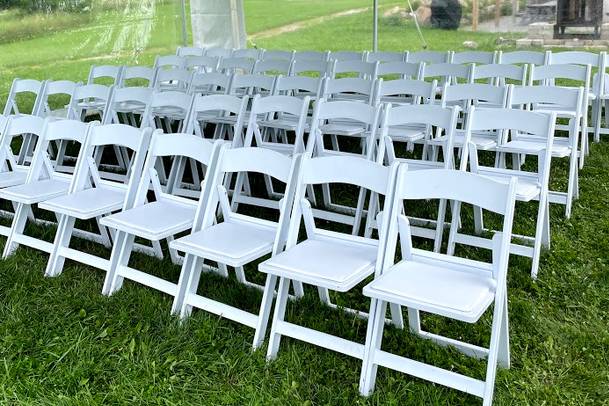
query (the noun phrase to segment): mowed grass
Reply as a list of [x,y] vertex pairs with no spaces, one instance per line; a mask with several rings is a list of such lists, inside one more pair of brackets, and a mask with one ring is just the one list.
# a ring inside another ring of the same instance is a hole
[[[63,274],[57,278],[43,278],[47,255],[23,247],[0,264],[0,404],[373,404],[479,404],[478,398],[380,368],[376,391],[368,400],[357,395],[360,361],[285,338],[276,361],[266,364],[263,350],[251,353],[253,330],[198,310],[185,324],[170,315],[171,297],[127,281],[121,291],[108,299],[100,294],[104,273],[68,260]],[[609,397],[609,256],[609,212],[606,205],[609,194],[609,144],[606,140],[594,146],[580,177],[581,198],[576,202],[572,219],[564,219],[561,207],[552,207],[552,249],[543,255],[538,282],[529,278],[530,260],[512,256],[508,280],[512,369],[498,372],[495,401],[500,405],[606,404]],[[0,58],[3,90],[12,76],[84,79],[91,63],[133,61],[135,54],[106,56],[110,47],[80,57],[69,48],[78,42],[73,32],[52,34],[71,41],[39,61],[31,55],[50,44],[45,38],[31,40],[7,58]],[[258,45],[270,48],[318,49],[369,49],[370,13],[336,19],[333,23],[258,41]],[[383,348],[480,378],[484,377],[484,364],[411,336],[408,332],[387,328]],[[292,321],[363,342],[367,323],[347,314],[323,307],[313,289],[307,289],[304,300],[289,305],[287,318]],[[199,291],[247,310],[257,311],[261,293],[217,276],[204,275]],[[490,329],[490,312],[474,326],[425,315],[424,328],[486,346]],[[423,30],[432,49],[459,49],[464,39],[475,39],[482,49],[494,49],[495,35]],[[419,43],[413,26],[381,25],[382,49],[417,49]],[[170,263],[135,254],[133,266],[176,282],[181,269]],[[517,204],[516,232],[532,234],[537,206]],[[366,309],[369,303],[356,289],[347,294],[332,296],[341,305]],[[566,161],[554,162],[552,185],[565,186]],[[109,256],[109,251],[86,241],[74,241],[80,249]],[[137,55],[137,62],[150,63],[156,50],[168,50],[161,44]],[[28,233],[52,240],[54,228],[28,227]],[[261,282],[255,264],[246,268],[250,278]],[[466,250],[473,256],[481,255],[478,250]],[[169,20],[165,32],[173,32]]]

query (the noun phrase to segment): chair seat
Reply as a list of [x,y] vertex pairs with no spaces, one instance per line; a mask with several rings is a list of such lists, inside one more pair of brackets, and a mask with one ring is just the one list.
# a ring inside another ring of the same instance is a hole
[[308,239],[260,264],[259,270],[263,272],[342,292],[347,291],[374,272],[377,253],[377,245],[364,243],[350,242],[326,238],[328,239]]
[[396,141],[407,142],[411,142],[423,139],[425,138],[426,130],[426,126],[412,125],[406,125],[404,126],[393,126],[389,127],[388,132],[389,137]]
[[123,204],[126,192],[122,190],[103,188],[96,187],[48,200],[39,205],[40,208],[84,220],[89,219],[121,209]]
[[100,221],[102,225],[142,237],[153,241],[157,241],[187,230],[191,227],[194,220],[196,209],[195,205],[190,205],[167,201],[156,201],[156,202],[145,204],[104,218]]
[[443,265],[441,261],[434,263],[418,262],[415,255],[412,260],[403,261],[395,265],[382,275],[363,288],[364,295],[393,303],[471,323],[476,322],[493,301],[496,287],[495,280],[491,277],[489,272],[470,272]]
[[[515,139],[517,140],[510,141],[498,147],[498,150],[503,152],[514,153],[537,154],[546,148],[546,141],[542,139],[538,140],[534,139]],[[570,140],[565,137],[556,137],[552,146],[552,155],[556,157],[566,157],[570,155],[571,151],[571,147],[569,144]]]
[[56,179],[47,179],[19,185],[0,190],[0,198],[30,205],[44,201],[66,194],[69,189],[70,179]]
[[[295,131],[298,125],[298,117],[282,117],[276,119],[266,120],[262,120],[258,122],[260,127],[274,128],[289,131]],[[310,118],[307,118],[305,124],[305,132],[310,128]]]
[[[497,148],[497,137],[495,134],[481,133],[472,133],[471,140],[476,146],[477,150],[491,150]],[[457,148],[462,147],[465,139],[463,132],[458,130],[454,135],[453,142],[454,142],[453,147]],[[443,145],[446,141],[447,137],[445,136],[439,136],[429,141],[429,145]]]
[[513,176],[517,178],[516,191],[516,200],[526,202],[530,201],[538,197],[541,191],[541,187],[538,180],[537,175],[532,173],[507,169],[487,168],[489,169],[480,169],[477,173],[486,177],[502,183],[508,184]]
[[26,168],[22,169],[18,167],[16,170],[4,172],[0,172],[0,188],[5,188],[13,186],[20,185],[25,183],[27,177],[28,169]]
[[326,134],[345,136],[364,136],[366,132],[366,128],[361,125],[357,124],[345,123],[339,122],[335,122],[320,126],[321,131]]
[[556,113],[557,117],[568,118],[574,118],[576,114],[575,111],[570,110],[566,110],[560,106],[537,105],[534,109],[535,112],[540,113],[545,113],[547,114],[552,113]]
[[242,266],[271,252],[275,237],[276,227],[262,225],[241,221],[235,221],[231,219],[203,230],[181,238],[171,243],[171,247],[180,251],[231,266]]
[[146,107],[144,104],[132,101],[128,101],[130,102],[120,102],[115,104],[114,109],[116,112],[125,113],[143,113]]

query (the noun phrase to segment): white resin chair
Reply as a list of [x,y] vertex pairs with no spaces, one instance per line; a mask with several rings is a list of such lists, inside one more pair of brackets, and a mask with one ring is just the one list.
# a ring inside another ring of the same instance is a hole
[[497,58],[497,63],[501,64],[516,65],[534,65],[539,66],[548,64],[551,53],[551,51],[542,52],[536,51],[517,51],[505,52],[499,51]]
[[191,94],[205,95],[216,94],[225,94],[229,92],[230,84],[232,76],[217,72],[196,72],[193,76],[189,88],[187,92]]
[[518,66],[520,65],[496,64],[489,64],[485,65],[475,65],[471,72],[470,82],[475,82],[480,81],[489,83],[498,86],[503,86],[507,84],[512,84],[520,86],[523,86],[527,84],[526,74],[527,76],[528,65]]
[[209,72],[213,72],[217,71],[220,62],[220,58],[216,57],[204,56],[186,56],[185,68],[197,72],[204,73]]
[[273,95],[279,95],[294,96],[302,98],[308,97],[312,100],[316,100],[321,97],[323,81],[320,77],[294,76],[283,76],[279,75],[276,80]]
[[421,75],[421,80],[437,80],[439,85],[449,84],[466,83],[469,81],[473,67],[472,65],[465,65],[453,63],[439,63],[435,64],[430,64],[425,66]]
[[204,49],[204,55],[207,56],[217,57],[224,58],[229,58],[233,55],[234,50],[230,48],[218,47],[209,47]]
[[255,61],[249,58],[240,58],[229,57],[221,59],[218,67],[218,71],[222,73],[229,74],[251,74],[255,63]]
[[[378,271],[384,260],[385,244],[385,231],[388,227],[389,215],[380,216],[380,235],[379,240],[349,235],[340,232],[321,229],[316,225],[309,201],[304,198],[308,185],[335,183],[342,183],[368,189],[380,195],[387,196],[384,202],[391,201],[398,163],[388,167],[362,158],[341,156],[342,157],[303,158],[288,230],[286,249],[260,264],[258,268],[261,272],[280,278],[267,353],[267,359],[271,360],[276,358],[282,336],[287,336],[360,359],[364,358],[364,345],[342,338],[289,322],[285,318],[287,300],[290,283],[299,282],[317,287],[321,300],[325,303],[330,303],[328,291],[346,292],[351,290],[369,276]],[[393,310],[394,322],[398,327],[402,325],[401,313],[397,307]],[[301,222],[306,226],[306,236],[304,240],[298,241]],[[391,212],[390,205],[385,203],[384,210]]]
[[166,55],[160,56],[160,55],[155,58],[153,68],[161,70],[172,69],[181,69],[185,68],[186,57],[175,55]]
[[[248,282],[243,268],[247,264],[258,260],[269,254],[275,255],[284,250],[287,237],[287,230],[297,182],[301,155],[293,159],[268,149],[256,148],[246,148],[230,149],[225,148],[220,154],[217,165],[204,184],[204,190],[197,210],[195,222],[190,235],[177,239],[170,244],[173,249],[186,253],[172,309],[172,313],[179,313],[181,318],[189,316],[194,306],[245,325],[255,330],[253,349],[260,348],[265,336],[277,280],[274,275],[268,275],[264,287]],[[231,205],[224,181],[227,175],[236,173],[242,174],[248,172],[261,174],[271,177],[286,185],[286,194],[276,206],[279,212],[279,221],[270,221],[256,216],[240,214],[231,209]],[[226,275],[228,266],[234,268],[238,281],[244,284],[265,290],[258,314],[254,314],[209,298],[205,293],[197,294],[197,288],[205,260],[217,262],[221,272]],[[222,215],[222,222],[216,222],[218,210]]]
[[322,78],[331,72],[334,65],[334,62],[323,60],[315,60],[303,59],[293,61],[291,69],[291,75],[298,76],[312,76],[314,75],[319,78]]
[[[565,205],[565,215],[568,219],[571,215],[573,200],[579,197],[578,178],[578,156],[583,155],[583,145],[580,150],[578,147],[580,136],[582,110],[585,106],[585,88],[563,88],[555,86],[530,86],[526,87],[515,87],[511,89],[510,101],[513,106],[532,106],[533,111],[549,114],[554,113],[569,120],[568,124],[559,128],[567,132],[567,136],[555,135],[552,144],[552,157],[569,159],[569,167],[567,175],[568,180],[566,193],[561,191],[550,191],[550,202]],[[516,132],[512,137],[510,142],[517,143],[522,151],[530,150],[533,154],[546,144],[545,138],[536,139],[526,135],[522,138]],[[516,168],[520,167],[520,159],[519,155],[514,155]]]
[[157,73],[157,70],[153,68],[144,66],[124,66],[119,87],[133,87],[137,86],[142,87],[148,87],[152,88],[155,82],[155,78]]
[[[367,396],[373,392],[379,365],[384,367],[481,397],[485,406],[492,405],[495,378],[497,366],[510,367],[506,275],[508,270],[509,248],[514,213],[516,180],[510,179],[500,182],[469,173],[442,169],[410,172],[405,164],[400,169],[394,195],[387,234],[386,252],[373,280],[362,291],[371,301],[363,363],[359,387],[360,394]],[[503,216],[501,232],[492,239],[492,259],[491,263],[430,252],[412,247],[410,227],[406,215],[400,211],[404,200],[448,200],[472,204]],[[414,335],[455,349],[475,358],[486,359],[486,374],[482,381],[445,369],[383,350],[382,343],[387,305],[407,307],[410,330]],[[493,305],[490,344],[487,348],[421,330],[421,312],[472,324],[477,322]],[[399,237],[402,259],[396,263],[394,259]]]
[[364,79],[372,80],[377,79],[379,62],[366,62],[362,60],[335,60],[335,62],[329,64],[330,71],[327,75],[331,78],[336,78],[338,74],[342,77],[347,76],[353,77],[353,76]]
[[295,51],[293,58],[294,61],[302,61],[306,60],[313,61],[322,61],[327,62],[330,58],[330,51]]
[[[134,248],[134,240],[136,236],[153,242],[164,240],[172,241],[175,235],[189,230],[193,224],[197,205],[196,201],[171,194],[172,185],[168,184],[166,188],[167,192],[163,191],[155,166],[156,161],[165,157],[183,157],[192,159],[207,168],[214,167],[221,141],[215,143],[193,135],[181,134],[155,134],[152,139],[134,199],[132,208],[103,218],[100,223],[105,226],[114,230],[114,242],[102,293],[108,296],[120,289],[125,278],[132,280],[175,297],[178,285],[156,276],[150,275],[129,266],[129,260]],[[174,263],[180,263],[181,259],[175,250],[170,248],[170,257]],[[148,191],[152,184],[155,202],[146,203]]]
[[[531,277],[537,277],[542,246],[549,247],[550,238],[549,198],[548,193],[553,141],[556,117],[554,113],[547,114],[513,109],[494,109],[474,110],[467,119],[466,141],[473,131],[501,130],[520,133],[518,138],[499,146],[498,151],[503,153],[537,155],[538,160],[537,169],[530,171],[497,167],[482,166],[478,161],[475,143],[469,142],[469,163],[470,171],[498,181],[508,182],[513,177],[517,178],[516,189],[516,201],[525,202],[539,201],[534,236],[514,235],[520,242],[515,242],[510,245],[510,253],[517,255],[532,258]],[[485,248],[492,248],[492,241],[480,234],[484,230],[482,209],[474,207],[475,235],[460,232],[458,223],[460,207],[456,202],[454,208],[447,252],[451,256],[454,252],[456,243]],[[521,146],[520,139],[526,141],[527,137],[538,142],[538,150],[534,152],[529,145]]]
[[58,120],[46,119],[42,133],[35,149],[33,158],[24,183],[9,187],[0,190],[0,198],[10,201],[15,209],[15,213],[3,252],[3,258],[9,257],[21,244],[49,253],[52,246],[49,242],[23,234],[28,219],[33,220],[32,207],[43,201],[66,194],[69,190],[70,183],[73,177],[71,173],[60,172],[53,165],[48,156],[49,147],[52,142],[71,141],[80,144],[80,150],[79,157],[82,156],[82,148],[92,124],[87,124],[74,120]]
[[392,62],[401,62],[406,61],[408,55],[408,51],[401,52],[385,51],[370,51],[365,54],[364,60],[368,62],[379,62],[383,63]]
[[451,55],[450,51],[417,51],[415,52],[409,52],[406,60],[407,62],[416,63],[424,62],[424,63],[428,64],[449,63]]
[[[41,81],[30,79],[23,79],[15,78],[13,81],[7,97],[5,105],[2,113],[4,116],[24,114],[38,115],[40,110],[41,98],[47,81]],[[20,105],[18,98],[20,94],[29,94],[34,98],[30,112],[24,111],[23,101]]]
[[194,56],[203,56],[204,54],[204,49],[199,47],[192,47],[179,46],[176,50],[176,55],[179,56],[183,57]]
[[451,57],[451,63],[458,64],[492,64],[496,62],[497,55],[497,51],[463,51],[461,52],[454,52]]
[[377,77],[397,76],[400,79],[412,79],[421,80],[424,70],[425,62],[417,63],[413,63],[401,61],[396,61],[392,62],[384,62],[379,64],[377,71]]
[[265,50],[262,56],[262,59],[277,59],[291,61],[293,60],[296,53],[296,51],[273,50]]
[[264,59],[256,62],[252,70],[252,74],[277,75],[291,75],[292,62],[287,60],[279,59]]
[[338,61],[364,61],[365,52],[354,51],[331,51],[329,58]]
[[191,71],[185,68],[174,68],[172,69],[158,69],[154,79],[153,88],[157,91],[175,91],[186,92],[190,85],[194,72]]
[[[96,219],[98,227],[105,235],[106,229],[99,224],[99,219],[114,212],[131,209],[134,199],[152,132],[150,128],[140,129],[121,124],[93,126],[84,147],[83,158],[76,169],[67,194],[41,202],[39,208],[53,212],[58,218],[58,224],[44,276],[54,277],[60,275],[64,267],[65,260],[69,259],[106,271],[110,264],[110,260],[70,247],[70,242],[75,234],[75,221],[90,221]],[[130,150],[133,154],[128,171],[128,176],[121,181],[102,179],[95,158],[96,151],[102,147],[118,147]],[[105,244],[107,248],[111,247],[110,239],[96,241]],[[160,245],[155,244],[156,254],[160,255]]]
[[[82,83],[65,80],[60,80],[58,81],[48,81],[41,96],[39,115],[42,117],[50,117],[67,119],[72,118],[72,113],[69,109],[72,104],[72,99],[77,88]],[[59,102],[63,102],[61,107],[51,106],[51,104],[56,104]]]
[[263,49],[251,48],[245,48],[243,49],[236,49],[232,51],[231,57],[240,58],[246,58],[251,59],[255,61],[259,60],[263,57],[264,51]]
[[108,65],[92,65],[89,71],[88,79],[87,80],[87,84],[95,84],[100,79],[105,79],[110,82],[109,85],[119,85],[122,80],[124,66]]

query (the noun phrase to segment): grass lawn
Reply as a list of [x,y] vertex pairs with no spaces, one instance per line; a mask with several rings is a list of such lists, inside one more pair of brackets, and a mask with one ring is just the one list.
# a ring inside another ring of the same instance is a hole
[[[60,278],[43,278],[47,255],[21,247],[12,258],[0,262],[0,404],[9,404],[283,404],[480,404],[475,397],[380,368],[376,392],[369,400],[357,396],[360,361],[285,338],[277,360],[267,365],[263,351],[250,353],[253,330],[198,310],[183,325],[169,315],[171,299],[160,293],[129,282],[111,299],[100,295],[103,273],[69,261]],[[565,220],[560,207],[552,207],[552,250],[543,254],[537,283],[529,278],[530,261],[512,256],[508,280],[512,369],[498,371],[495,400],[498,405],[608,404],[609,395],[609,211],[606,206],[609,193],[609,144],[607,140],[594,146],[580,177],[581,198],[575,204],[572,220]],[[109,34],[104,26],[61,32],[0,46],[0,106],[13,77],[85,79],[90,63],[150,62],[155,53],[169,50],[174,23],[166,18],[141,54],[112,50],[111,41],[98,48],[87,45],[76,51],[78,44],[101,43],[100,36]],[[333,23],[258,41],[258,45],[270,48],[317,49],[367,49],[370,39],[370,12],[336,19]],[[406,332],[388,328],[384,340],[386,349],[480,378],[484,375],[484,365],[452,351],[418,340]],[[366,322],[322,306],[310,288],[302,302],[289,304],[287,319],[364,342]],[[199,290],[248,310],[256,310],[262,295],[231,280],[205,275]],[[490,313],[473,326],[428,316],[422,319],[426,329],[486,345],[490,329]],[[431,49],[459,49],[466,38],[476,40],[482,49],[493,49],[496,35],[424,30]],[[419,42],[411,25],[381,25],[381,49],[418,49]],[[362,0],[327,1],[294,2],[311,17],[368,4]],[[134,256],[134,266],[177,282],[180,267],[141,255]],[[537,205],[517,205],[516,233],[531,233]],[[256,22],[260,30],[275,27],[276,20],[262,21],[271,1],[246,0],[247,8],[261,10]],[[365,309],[369,303],[354,289],[352,293],[333,297],[341,305]],[[567,163],[560,161],[553,168],[553,186],[565,186]],[[75,241],[81,249],[109,255],[108,251],[89,242]],[[32,227],[27,232],[51,239],[55,230]],[[253,265],[247,269],[250,278],[261,280]],[[293,21],[287,17],[281,24]]]

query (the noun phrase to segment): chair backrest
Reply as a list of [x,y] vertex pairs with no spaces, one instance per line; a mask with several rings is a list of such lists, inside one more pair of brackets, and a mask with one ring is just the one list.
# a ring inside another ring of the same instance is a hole
[[323,77],[332,70],[333,63],[328,61],[323,60],[307,59],[295,59],[292,65],[291,72],[292,75],[308,74],[307,75],[315,74],[319,77]]
[[457,64],[468,64],[472,63],[479,64],[493,64],[496,60],[496,52],[484,51],[463,51],[459,52],[453,53],[451,62]]
[[243,49],[237,49],[233,50],[231,57],[240,58],[246,58],[251,59],[255,61],[261,58],[262,54],[263,54],[264,50],[255,48],[245,48]]
[[[291,152],[292,154],[301,153],[305,151],[304,138],[305,126],[309,108],[310,100],[307,96],[303,98],[293,96],[279,95],[275,95],[264,97],[257,95],[253,99],[244,145],[250,147],[255,139],[256,146],[272,148],[278,145],[271,140],[265,140],[263,137],[263,132],[258,120],[271,120],[278,118],[292,120],[296,123],[295,138]],[[285,152],[290,142],[286,142],[279,145]]]
[[[492,277],[499,282],[497,289],[504,290],[509,259],[516,191],[516,178],[509,179],[505,182],[494,180],[477,174],[446,169],[434,169],[415,171],[408,171],[408,165],[401,165],[398,170],[395,191],[391,205],[391,213],[388,214],[387,251],[384,256],[384,263],[381,267],[381,273],[393,265],[397,246],[398,234],[400,238],[402,258],[407,260],[411,258],[412,250],[410,229],[406,214],[402,212],[404,200],[418,200],[422,201],[437,200],[442,200],[466,203],[498,214],[503,216],[503,227],[493,240],[492,271]],[[451,258],[444,254],[432,254],[434,258]],[[489,269],[486,265],[480,269]],[[451,264],[458,264],[453,259]]]
[[336,60],[332,66],[332,70],[329,76],[333,78],[337,75],[354,74],[359,77],[367,79],[376,79],[379,62],[366,62],[362,60],[354,59],[349,59],[347,60]]
[[503,64],[518,64],[539,65],[543,65],[547,64],[551,51],[542,52],[536,51],[520,51],[504,52],[500,51],[498,57],[498,63]]
[[556,81],[565,80],[578,82],[575,86],[583,86],[585,90],[584,98],[585,97],[584,103],[587,103],[588,93],[591,89],[591,65],[559,64],[554,64],[535,67],[537,66],[532,66],[529,80],[529,85],[539,84],[552,85],[557,85]]
[[41,96],[43,93],[46,81],[41,81],[30,79],[23,79],[15,78],[12,83],[3,112],[3,115],[7,116],[13,114],[21,114],[24,106],[19,106],[17,98],[19,94],[30,94],[34,96],[34,100],[32,104],[31,114],[38,114],[40,108]]
[[193,76],[193,72],[184,68],[176,68],[172,69],[158,69],[155,79],[155,82],[153,86],[156,91],[172,90],[176,90],[185,92],[189,87]]
[[590,65],[594,67],[599,67],[601,64],[601,57],[599,53],[590,52],[582,51],[564,51],[562,52],[555,52],[550,55],[548,63],[553,65],[556,64],[563,65],[561,64],[584,65]]
[[[146,87],[124,87],[122,88],[117,88],[113,91],[109,102],[107,111],[103,118],[102,124],[107,125],[112,123],[117,124],[122,122],[119,118],[119,113],[123,113],[144,112],[145,116],[152,98],[153,89]],[[142,125],[146,125],[146,120],[142,120]],[[134,120],[129,124],[133,126]]]
[[234,73],[245,74],[251,74],[255,63],[255,61],[249,58],[242,58],[229,57],[225,58],[221,58],[218,69],[220,72],[232,74]]
[[195,47],[187,47],[181,46],[177,48],[176,53],[177,56],[185,57],[192,56],[201,56],[205,53],[203,48]]
[[157,200],[171,200],[191,205],[196,204],[191,200],[181,196],[177,196],[173,194],[176,190],[176,185],[169,182],[165,189],[162,189],[160,183],[155,167],[158,160],[164,157],[174,157],[174,159],[179,157],[188,158],[193,160],[209,169],[216,163],[219,148],[223,141],[218,141],[214,142],[197,136],[183,133],[171,134],[154,133],[150,144],[140,180],[137,189],[137,193],[134,199],[134,206],[139,206],[146,202],[149,188],[151,183]]
[[468,109],[470,105],[474,105],[480,102],[485,102],[487,107],[504,107],[507,105],[509,92],[507,86],[495,86],[490,84],[476,83],[466,83],[468,84],[445,85],[442,95],[442,104],[445,105],[456,102],[463,102],[463,108]]
[[229,58],[231,57],[234,50],[229,48],[219,47],[210,47],[204,49],[204,55],[207,56],[225,58]]
[[278,59],[292,61],[294,57],[295,53],[295,51],[276,50],[270,50],[266,49],[262,56],[262,59]]
[[220,62],[220,57],[202,56],[187,56],[186,59],[185,68],[197,72],[213,72],[217,70]]
[[377,74],[379,77],[389,75],[397,75],[403,79],[420,79],[424,71],[425,62],[417,63],[413,63],[401,61],[391,61],[389,62],[384,62],[380,63],[378,67]]
[[316,61],[327,62],[330,57],[330,51],[295,51],[294,55],[293,57],[294,61]]
[[375,151],[374,144],[377,139],[377,131],[379,127],[379,120],[380,106],[371,105],[364,103],[353,101],[327,101],[322,98],[316,102],[311,123],[311,127],[306,146],[306,156],[321,156],[329,154],[344,154],[339,151],[326,150],[324,140],[324,134],[322,130],[323,125],[329,120],[347,120],[354,123],[358,123],[365,127],[365,132],[367,139],[365,143],[365,156],[371,160]]
[[477,65],[472,68],[471,82],[479,80],[490,80],[489,83],[499,86],[506,84],[506,80],[514,81],[519,85],[526,85],[526,77],[528,65],[521,65],[498,64],[488,64],[486,65]]
[[322,90],[322,97],[328,100],[344,100],[346,99],[353,100],[357,99],[365,102],[371,105],[374,101],[374,93],[375,81],[369,79],[348,77],[339,79],[325,78]]
[[232,76],[223,73],[215,72],[196,72],[193,76],[187,93],[196,94],[207,94],[228,93]]
[[413,104],[430,103],[434,100],[437,87],[437,81],[427,82],[411,79],[400,79],[387,81],[378,79],[374,98],[376,103],[387,101],[394,103],[405,104]]
[[574,112],[580,117],[582,113],[582,107],[584,100],[584,88],[569,88],[563,87],[539,85],[541,86],[527,86],[523,87],[517,86],[510,86],[510,92],[509,101],[512,106],[526,106],[533,105],[533,111],[538,104],[541,109],[548,106],[558,107],[566,110]]
[[[444,153],[444,167],[448,169],[453,169],[453,156],[454,134],[456,129],[458,116],[458,108],[455,106],[448,108],[437,105],[407,105],[394,107],[388,104],[383,112],[381,122],[381,129],[379,150],[377,156],[377,161],[382,162],[386,160],[391,163],[397,158],[393,147],[393,143],[389,135],[390,127],[401,126],[423,125],[426,130],[426,139],[428,139],[434,129],[438,133],[444,133],[446,140],[441,151]],[[409,159],[408,161],[416,165],[416,161]],[[460,161],[463,162],[463,156]]]
[[[81,159],[77,164],[69,191],[71,193],[87,188],[91,178],[93,181],[92,186],[128,190],[123,205],[123,211],[132,207],[138,182],[141,178],[143,165],[151,138],[153,130],[149,128],[139,129],[123,124],[93,125],[89,132]],[[100,170],[100,157],[98,151],[105,146],[116,146],[128,149],[132,151],[131,159],[127,162],[126,176],[118,176],[114,173],[109,174]]]
[[364,60],[368,62],[379,62],[383,63],[392,62],[402,62],[406,61],[407,52],[378,51],[377,51],[370,51],[366,52]]
[[118,85],[120,84],[123,72],[123,66],[107,65],[92,65],[90,69],[87,81],[87,84],[95,84],[97,79],[102,79],[106,78],[111,80],[111,85]]
[[252,73],[257,74],[272,74],[276,75],[278,74],[289,75],[291,71],[292,62],[287,60],[281,59],[264,59],[256,62],[252,70]]
[[107,86],[96,84],[90,84],[77,87],[72,98],[72,104],[70,108],[74,115],[73,117],[83,119],[86,114],[91,111],[97,111],[101,116],[101,120],[103,121],[113,92],[115,88],[114,86]]
[[142,66],[124,66],[120,84],[120,86],[127,86],[131,87],[142,82],[146,82],[145,86],[152,87],[154,84],[156,73],[156,69],[150,67]]
[[142,117],[142,121],[154,128],[158,127],[160,123],[155,119],[168,117],[171,121],[180,120],[181,122],[176,132],[170,125],[165,125],[164,129],[166,133],[183,132],[185,125],[188,121],[193,102],[194,95],[189,94],[177,91],[167,91],[163,92],[153,92],[148,108]]
[[41,136],[35,148],[30,168],[27,176],[26,183],[37,181],[43,178],[51,178],[57,176],[72,178],[72,174],[60,173],[60,165],[53,166],[48,159],[49,147],[52,142],[65,141],[70,141],[80,144],[76,167],[82,158],[85,143],[91,126],[96,125],[98,122],[87,123],[77,120],[54,120],[47,117],[44,124]]
[[291,95],[300,97],[309,96],[316,98],[320,97],[321,95],[323,80],[317,77],[295,76],[278,76],[275,83],[274,92],[275,95]]
[[334,51],[330,53],[330,59],[333,59],[337,61],[363,61],[365,56],[364,52],[354,51]]
[[26,137],[32,135],[39,141],[43,131],[45,121],[42,117],[31,115],[20,115],[16,116],[0,116],[3,117],[4,122],[0,124],[0,156],[0,172],[14,171],[19,167],[23,168],[22,163],[18,162],[17,156],[13,152],[13,138],[21,136],[25,140]]
[[[233,145],[238,146],[243,146],[243,130],[245,123],[245,114],[247,110],[248,100],[247,96],[241,98],[231,95],[196,95],[193,102],[185,132],[189,134],[194,134],[203,137],[203,132],[202,127],[210,117],[226,116],[233,115],[237,117],[233,127]],[[212,116],[206,113],[214,113]]]
[[459,78],[463,82],[468,81],[471,76],[471,72],[474,67],[471,65],[448,63],[437,63],[424,66],[422,77],[423,79],[434,78],[440,79],[439,83],[450,83],[454,84],[459,82]]
[[[57,81],[47,81],[47,82],[42,95],[39,113],[42,116],[47,116],[51,114],[57,117],[68,118],[72,117],[72,112],[70,112],[69,107],[77,87],[81,85],[80,83],[64,80]],[[50,104],[59,104],[59,109],[55,110],[58,115],[53,114],[53,106]],[[64,110],[61,109],[65,106],[69,106]]]
[[415,52],[409,52],[407,58],[407,62],[416,63],[424,62],[427,64],[448,63],[450,58],[450,51],[417,51]]
[[276,77],[267,75],[257,74],[235,74],[231,81],[229,94],[246,94],[251,96],[258,93],[272,93],[276,79]]
[[186,60],[185,57],[180,56],[176,55],[168,55],[160,56],[160,55],[155,58],[155,61],[153,67],[156,68],[160,68],[161,70],[168,69],[181,69],[185,68],[185,64]]

